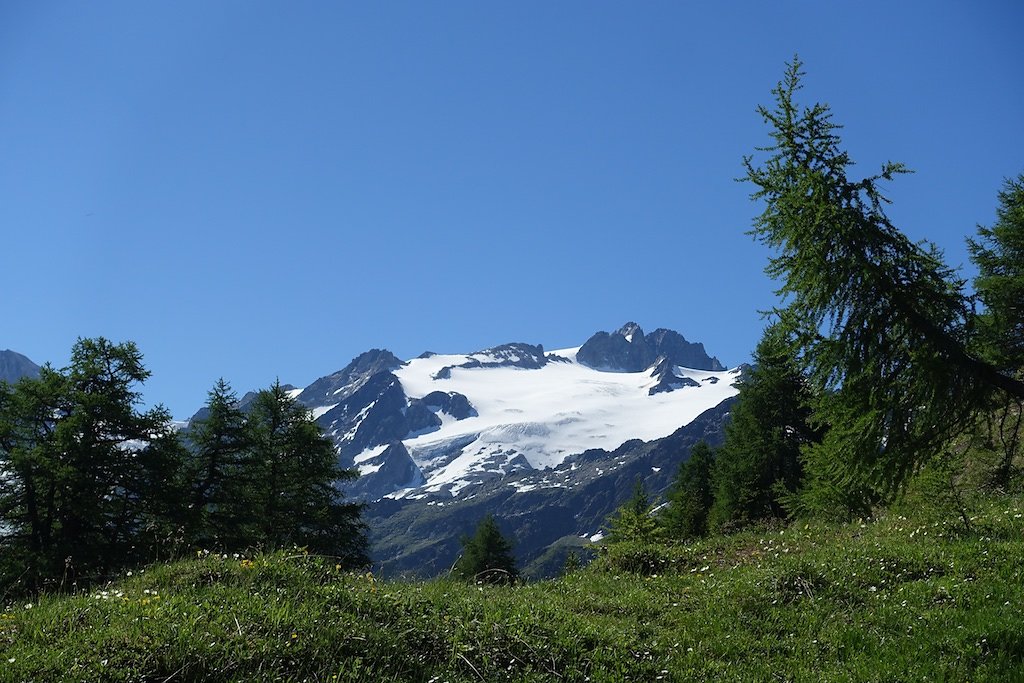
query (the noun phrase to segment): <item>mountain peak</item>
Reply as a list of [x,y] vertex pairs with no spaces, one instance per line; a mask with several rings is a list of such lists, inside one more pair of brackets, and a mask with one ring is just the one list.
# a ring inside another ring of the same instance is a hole
[[23,377],[37,377],[41,368],[25,356],[12,350],[2,350],[0,353],[0,381],[6,381],[10,383],[14,383]]
[[636,322],[629,322],[614,333],[599,332],[592,336],[580,349],[577,354],[578,361],[594,369],[616,372],[640,372],[651,367],[660,360],[667,360],[670,364],[693,369],[719,371],[724,369],[718,359],[708,356],[702,344],[689,342],[678,332],[661,327],[646,336]]
[[631,343],[635,339],[643,339],[645,335],[641,327],[636,323],[631,321],[627,323],[614,333],[616,335],[622,336],[626,341]]

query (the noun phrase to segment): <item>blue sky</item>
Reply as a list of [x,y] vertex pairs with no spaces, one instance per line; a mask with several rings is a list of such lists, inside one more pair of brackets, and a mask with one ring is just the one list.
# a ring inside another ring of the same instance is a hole
[[829,102],[864,175],[891,158],[917,170],[891,183],[892,218],[910,237],[933,240],[970,275],[963,238],[992,220],[1001,180],[1024,171],[1023,2],[898,2],[514,2],[99,2],[83,3],[4,2],[0,12],[0,346],[61,366],[79,335],[137,342],[153,375],[144,394],[183,418],[201,405],[214,381],[223,375],[240,392],[280,380],[304,386],[373,346],[410,358],[423,351],[466,352],[512,340],[568,347],[627,321],[678,330],[732,366],[748,359],[764,324],[757,312],[774,304],[773,285],[762,273],[768,253],[745,234],[758,210],[740,182],[742,157],[768,141],[755,105],[766,102],[788,59],[798,52],[808,71],[803,99]]

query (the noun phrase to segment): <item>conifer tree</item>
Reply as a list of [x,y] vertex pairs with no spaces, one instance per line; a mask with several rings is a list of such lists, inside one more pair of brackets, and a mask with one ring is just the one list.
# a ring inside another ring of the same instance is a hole
[[880,185],[908,171],[902,164],[886,163],[877,174],[862,178],[849,177],[853,159],[843,149],[829,108],[821,103],[802,109],[795,100],[803,74],[796,58],[775,90],[775,108],[759,107],[760,114],[771,129],[772,144],[760,150],[769,156],[761,165],[746,157],[746,179],[754,185],[753,198],[764,203],[764,211],[755,221],[752,234],[775,251],[766,272],[779,281],[787,318],[797,333],[801,358],[821,393],[816,411],[832,426],[822,446],[808,452],[817,485],[842,491],[869,491],[885,496],[897,491],[914,471],[953,437],[971,424],[976,412],[996,389],[1024,398],[1024,383],[971,353],[972,309],[961,282],[932,244],[914,244],[889,221]]
[[31,583],[85,574],[92,575],[148,559],[157,544],[167,542],[168,501],[179,497],[174,488],[180,455],[167,411],[161,406],[140,413],[141,394],[136,388],[150,376],[142,364],[142,355],[133,343],[114,344],[103,338],[81,339],[73,346],[69,368],[59,372],[45,365],[38,379],[23,379],[4,397],[4,476],[0,478],[0,545],[23,558],[24,574]]
[[717,452],[714,503],[710,514],[712,525],[717,528],[741,526],[755,520],[786,517],[787,513],[784,501],[798,490],[803,478],[801,452],[806,445],[820,441],[821,433],[811,425],[812,392],[795,358],[792,342],[781,323],[767,327],[753,355],[754,365],[745,372],[739,384],[739,396],[732,410],[723,446]]
[[489,512],[480,522],[472,536],[464,536],[461,540],[463,552],[454,567],[453,573],[462,579],[475,582],[497,584],[512,584],[518,577],[518,572],[512,552],[512,544],[502,534],[493,515]]
[[226,380],[220,378],[208,394],[204,417],[190,426],[188,436],[191,446],[190,468],[191,494],[189,503],[191,508],[189,533],[192,543],[200,547],[234,549],[245,547],[245,541],[252,536],[255,517],[249,507],[251,503],[251,476],[245,469],[247,453],[252,441],[245,414],[238,406],[238,398]]
[[368,563],[365,526],[361,519],[362,504],[343,501],[337,484],[357,477],[357,472],[340,468],[335,447],[315,422],[309,410],[297,403],[279,383],[258,393],[249,414],[252,443],[245,465],[252,481],[253,507],[251,511],[257,522],[259,543],[271,548],[294,546],[305,547],[314,552],[336,556],[349,566],[360,566]]
[[693,446],[688,459],[681,463],[675,480],[667,495],[668,505],[661,511],[660,522],[668,537],[675,539],[689,539],[706,536],[708,529],[708,515],[714,501],[714,490],[713,486],[715,462],[715,453],[705,441],[700,441]]
[[978,239],[967,239],[972,262],[978,267],[978,274],[974,280],[975,290],[985,309],[977,317],[980,353],[1003,372],[1012,375],[1019,375],[1024,369],[1024,174],[1020,174],[1016,179],[1007,179],[998,195],[997,220],[992,227],[978,226]]
[[[979,269],[973,285],[984,309],[977,317],[978,336],[976,342],[978,352],[1003,372],[1020,379],[1024,372],[1024,173],[1013,179],[1007,179],[998,195],[997,222],[991,227],[978,226],[978,239],[968,239],[971,260]],[[984,422],[989,440],[1000,454],[994,478],[996,486],[1005,487],[1010,483],[1014,460],[1020,447],[1024,417],[1024,399],[1009,392],[1000,392],[994,399]]]
[[654,541],[659,534],[659,525],[642,480],[638,475],[635,481],[631,497],[608,518],[608,537],[610,542],[627,542],[648,543]]

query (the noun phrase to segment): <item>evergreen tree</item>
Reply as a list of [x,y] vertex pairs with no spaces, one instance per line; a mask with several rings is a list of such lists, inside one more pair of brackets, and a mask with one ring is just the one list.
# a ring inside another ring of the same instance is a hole
[[754,365],[744,375],[739,384],[739,396],[732,410],[723,446],[719,449],[716,460],[714,504],[711,513],[712,525],[718,528],[741,526],[754,520],[786,517],[784,501],[799,489],[802,479],[801,449],[806,445],[820,441],[821,433],[810,424],[812,393],[796,360],[792,343],[782,325],[776,324],[767,328],[753,355]]
[[276,381],[271,388],[259,392],[249,414],[252,443],[245,465],[252,482],[252,513],[257,521],[257,542],[272,548],[295,546],[305,547],[314,552],[336,556],[349,566],[368,564],[365,526],[361,519],[362,504],[343,502],[337,484],[357,477],[357,471],[340,468],[335,447],[315,422],[309,410],[296,402]]
[[713,483],[715,463],[715,453],[706,442],[700,441],[692,447],[689,458],[681,463],[675,480],[668,494],[668,505],[662,511],[660,517],[661,524],[668,536],[675,539],[689,539],[706,536],[708,529],[708,515],[714,501],[714,492]]
[[[977,318],[978,335],[977,346],[980,353],[1003,372],[1019,378],[1024,370],[1024,173],[1015,178],[1006,180],[998,196],[997,221],[991,228],[978,226],[978,240],[968,240],[971,258],[979,271],[974,283],[978,298],[984,305],[984,310]],[[988,439],[1000,454],[993,481],[999,487],[1009,486],[1013,469],[1013,461],[1019,451],[1024,410],[1024,399],[1009,392],[1002,392],[995,397],[984,422]]]
[[63,390],[64,377],[47,365],[41,369],[38,379],[23,378],[13,387],[0,385],[0,465],[5,475],[0,477],[0,559],[3,563],[1,579],[3,583],[23,575],[27,584],[34,587],[44,578],[59,575],[60,569],[55,553],[51,552],[55,531],[58,499],[61,483],[60,461],[53,442],[53,431],[59,396]]
[[648,543],[654,541],[659,534],[659,524],[655,516],[642,480],[638,475],[635,481],[631,497],[610,516],[608,520],[609,542],[627,542]]
[[519,577],[512,551],[512,544],[502,534],[493,515],[489,513],[480,522],[472,536],[464,536],[461,540],[463,552],[454,567],[454,574],[462,579],[475,582],[495,584],[511,584]]
[[251,479],[245,469],[251,439],[245,413],[238,407],[238,397],[222,377],[208,393],[204,417],[191,425],[188,435],[191,446],[190,468],[191,490],[190,503],[191,509],[189,535],[192,543],[205,548],[236,548],[245,547],[247,539],[252,538],[254,517],[249,507],[252,502]]
[[974,284],[978,297],[984,305],[984,310],[977,318],[980,352],[1005,374],[1018,375],[1024,368],[1024,173],[1013,179],[1007,179],[998,195],[997,222],[991,227],[978,226],[978,238],[967,240],[971,259],[978,269]]
[[782,282],[779,291],[786,304],[786,318],[798,333],[802,359],[821,392],[817,413],[832,426],[822,446],[812,449],[808,456],[817,485],[847,491],[868,490],[885,496],[896,491],[919,466],[971,423],[976,410],[996,388],[1024,398],[1024,383],[968,352],[972,331],[972,308],[959,280],[933,245],[912,243],[888,219],[880,184],[908,171],[902,164],[886,163],[877,175],[856,179],[848,175],[853,162],[841,145],[829,108],[821,103],[802,110],[795,101],[802,74],[800,62],[794,59],[775,91],[775,109],[760,107],[759,112],[772,129],[767,161],[760,165],[746,157],[746,179],[756,187],[752,198],[764,202],[764,212],[756,219],[752,234],[775,251],[766,272]]
[[44,366],[37,380],[22,379],[4,399],[4,477],[0,478],[0,525],[4,550],[22,556],[25,576],[32,583],[83,574],[98,574],[147,559],[166,538],[167,501],[179,496],[172,490],[180,464],[178,448],[167,411],[160,406],[140,413],[141,394],[135,388],[149,377],[137,347],[133,343],[114,344],[103,338],[79,340],[73,347],[70,367],[60,372]]

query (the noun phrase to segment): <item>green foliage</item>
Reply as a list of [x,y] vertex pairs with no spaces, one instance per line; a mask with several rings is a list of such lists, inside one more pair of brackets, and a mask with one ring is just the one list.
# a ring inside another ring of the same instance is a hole
[[900,488],[917,468],[972,423],[975,414],[995,389],[1024,398],[1024,384],[968,352],[973,326],[973,311],[962,284],[933,245],[912,243],[888,219],[880,185],[908,171],[902,164],[886,163],[876,175],[854,179],[848,175],[853,162],[842,146],[828,106],[820,104],[801,109],[795,101],[802,74],[800,61],[794,59],[775,91],[775,109],[758,108],[771,130],[772,144],[760,150],[769,154],[761,165],[745,158],[746,179],[756,187],[752,197],[765,205],[751,233],[775,252],[765,272],[780,281],[779,293],[786,304],[784,320],[796,332],[802,360],[821,395],[815,412],[831,427],[821,447],[809,449],[813,485],[856,501],[862,492],[887,498]]
[[982,354],[1003,372],[1014,374],[1024,369],[1024,173],[1013,179],[1007,179],[998,195],[997,222],[991,227],[978,226],[978,239],[967,239],[972,262],[979,269],[973,283],[978,297],[984,305],[984,311],[977,316],[978,334],[977,342]]
[[252,513],[250,495],[255,473],[248,471],[246,460],[252,441],[245,414],[238,406],[238,397],[222,377],[209,392],[203,419],[193,421],[188,432],[190,449],[189,466],[191,485],[189,532],[190,542],[202,548],[246,548],[253,535],[254,517]]
[[168,525],[160,523],[172,512],[167,506],[176,496],[166,488],[176,480],[178,446],[170,427],[170,416],[162,406],[140,413],[141,394],[135,388],[149,377],[137,347],[131,343],[115,344],[100,338],[78,340],[72,350],[70,367],[60,372],[44,366],[38,379],[22,379],[3,401],[5,442],[1,455],[6,475],[0,479],[0,519],[5,527],[0,542],[4,554],[18,558],[23,585],[38,586],[46,580],[67,582],[141,561],[168,542]]
[[502,534],[493,515],[489,513],[480,521],[473,536],[464,536],[461,540],[463,548],[462,554],[454,566],[454,575],[468,581],[477,583],[500,584],[512,584],[518,577],[518,572],[512,552],[512,544]]
[[361,520],[361,504],[343,503],[335,483],[356,478],[357,472],[340,468],[333,443],[322,432],[308,409],[296,402],[276,381],[271,388],[258,392],[249,416],[249,427],[253,443],[247,464],[253,485],[254,507],[258,517],[258,542],[269,548],[296,546],[308,547],[312,551],[341,557],[351,566],[368,564],[367,545]]
[[757,520],[788,517],[786,502],[800,489],[803,479],[802,450],[808,446],[820,442],[823,430],[811,424],[813,393],[797,361],[792,340],[783,324],[775,324],[766,329],[753,355],[754,366],[746,371],[739,384],[739,396],[731,412],[731,422],[727,425],[725,442],[717,454],[714,501],[710,514],[711,525],[717,529],[738,528]]
[[595,563],[560,580],[508,586],[470,585],[456,581],[392,582],[344,571],[332,561],[295,552],[258,555],[205,554],[169,565],[153,566],[86,593],[10,603],[0,614],[0,681],[402,681],[428,682],[683,681],[1018,681],[1024,657],[1019,605],[1024,604],[1024,500],[1006,496],[979,500],[971,533],[955,518],[923,521],[910,513],[840,525],[817,523],[751,530],[660,549],[660,570],[633,574],[605,562],[615,547]]
[[[1024,173],[1015,178],[1006,180],[998,196],[997,221],[991,228],[979,226],[977,240],[967,240],[972,260],[979,270],[973,284],[984,309],[977,317],[977,335],[975,343],[979,353],[1005,373],[1019,377],[1024,369]],[[1010,485],[1014,471],[1014,461],[1020,450],[1024,399],[1009,392],[1004,392],[994,397],[983,431],[1000,454],[999,465],[994,474],[994,484],[1005,488]]]
[[668,505],[660,511],[659,521],[667,537],[675,539],[688,539],[702,537],[708,533],[708,515],[714,500],[714,488],[713,483],[715,463],[715,453],[706,442],[700,441],[692,447],[689,458],[681,463],[676,478],[667,495]]
[[583,561],[579,554],[575,551],[569,551],[566,555],[562,568],[561,575],[564,576],[574,573],[582,569],[584,565]]
[[12,594],[95,583],[113,571],[157,559],[173,557],[196,545],[230,548],[300,546],[331,555],[344,567],[368,565],[366,536],[359,505],[343,502],[335,484],[356,475],[339,468],[333,444],[323,436],[310,414],[277,385],[259,394],[250,418],[241,414],[228,384],[221,380],[210,394],[207,419],[194,425],[186,449],[162,405],[142,412],[140,386],[149,376],[136,345],[99,339],[80,339],[73,348],[70,366],[58,371],[46,365],[37,377],[0,388],[0,591]]
[[627,542],[646,543],[654,541],[660,535],[660,526],[657,518],[650,503],[642,480],[637,476],[631,497],[608,518],[608,542],[613,543]]

